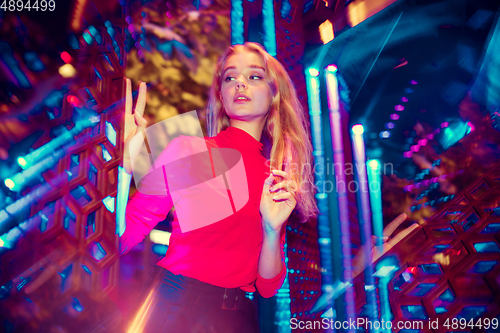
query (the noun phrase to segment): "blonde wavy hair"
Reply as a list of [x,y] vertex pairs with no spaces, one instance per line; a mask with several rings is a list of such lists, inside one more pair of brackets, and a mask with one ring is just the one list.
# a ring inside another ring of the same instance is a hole
[[241,45],[230,46],[219,59],[216,67],[214,80],[211,89],[206,111],[207,133],[209,137],[213,137],[223,130],[230,126],[229,117],[224,108],[221,98],[222,71],[228,58],[235,53],[244,52],[253,52],[261,56],[265,64],[266,79],[274,96],[263,132],[263,136],[267,139],[270,150],[270,169],[282,170],[288,173],[291,179],[297,183],[299,188],[295,189],[297,204],[295,211],[299,216],[299,222],[305,222],[317,215],[318,211],[314,196],[315,192],[312,173],[312,147],[308,130],[309,126],[303,109],[299,101],[293,84],[288,74],[280,62],[266,52],[264,48],[259,44],[251,42],[247,42]]

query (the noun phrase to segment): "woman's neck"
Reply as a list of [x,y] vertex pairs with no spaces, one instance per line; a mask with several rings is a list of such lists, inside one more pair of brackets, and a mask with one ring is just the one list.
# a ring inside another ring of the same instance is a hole
[[265,122],[250,122],[233,119],[230,119],[230,126],[238,128],[246,132],[256,139],[258,141],[262,140],[261,139],[262,133],[264,128]]

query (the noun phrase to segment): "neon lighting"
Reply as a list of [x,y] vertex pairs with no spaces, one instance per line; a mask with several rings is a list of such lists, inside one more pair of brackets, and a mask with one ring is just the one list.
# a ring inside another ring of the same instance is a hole
[[467,121],[467,124],[470,128],[471,133],[473,131],[474,131],[475,128],[473,124],[469,121],[468,123]]
[[109,141],[113,146],[116,146],[116,139],[117,135],[115,130],[111,123],[107,121],[106,120],[105,133],[105,134]]
[[390,136],[390,132],[388,131],[384,131],[380,132],[379,136],[382,138],[389,138]]
[[18,163],[21,167],[26,166],[27,162],[26,161],[23,157],[18,157],[17,161]]
[[90,34],[86,31],[82,34],[82,36],[87,44],[90,45],[93,43],[93,39]]
[[262,3],[263,27],[263,40],[264,46],[267,52],[275,58],[277,54],[276,37],[275,19],[274,12],[274,1],[270,0],[263,0]]
[[82,312],[84,308],[81,304],[77,298],[73,298],[73,300],[72,305],[74,309],[78,312]]
[[310,73],[308,74],[314,77],[317,77],[319,75],[319,71],[317,69],[313,68],[309,68],[308,72]]
[[70,56],[68,52],[64,51],[61,54],[61,58],[66,64],[71,62],[72,61],[72,57]]
[[153,244],[152,249],[152,251],[156,254],[160,256],[165,256],[168,249],[168,246],[161,244]]
[[92,25],[88,28],[89,31],[95,39],[96,41],[99,45],[102,44],[102,38],[100,34],[96,28]]
[[380,253],[383,253],[383,225],[382,202],[381,180],[380,173],[380,165],[379,161],[374,159],[367,162],[368,180],[369,189],[370,197],[370,201],[372,212],[374,234],[377,238],[376,239],[375,246],[377,246]]
[[75,9],[74,9],[72,17],[71,26],[74,31],[76,31],[80,30],[81,26],[82,18],[83,11],[86,4],[87,0],[78,0],[75,5]]
[[[38,148],[32,152],[24,156],[18,157],[18,164],[25,170],[29,168],[40,161],[47,156],[54,153],[55,150],[65,144],[66,144],[79,134],[85,129],[92,126],[100,121],[100,116],[93,116],[88,119],[80,121],[75,122],[75,126],[70,130],[64,130],[63,133],[46,144]],[[24,161],[24,165],[20,163],[20,161]]]
[[150,231],[149,237],[151,241],[152,242],[158,244],[167,245],[168,247],[170,240],[171,234],[170,232],[154,229]]
[[401,117],[396,113],[394,113],[390,115],[390,119],[393,120],[397,120]]
[[243,9],[243,4],[242,0],[231,0],[231,9],[230,13],[231,25],[231,44],[234,45],[239,44],[243,44],[245,40],[244,39],[244,32]]
[[348,24],[353,27],[379,12],[393,3],[397,0],[379,0],[377,1],[366,1],[362,3],[355,1],[350,1],[344,10],[346,14],[347,21],[351,24]]
[[9,178],[5,180],[5,184],[9,189],[13,189],[15,186],[15,184],[13,180]]
[[389,129],[393,129],[395,126],[396,125],[392,122],[389,122],[385,124],[386,128]]
[[[308,98],[312,140],[314,161],[315,165],[319,165],[324,166],[324,153],[322,127],[320,92],[320,84],[317,75],[320,73],[316,70],[311,68],[306,71],[306,83]],[[326,239],[331,237],[330,229],[330,225],[328,217],[328,205],[327,201],[328,197],[324,186],[320,186],[315,196],[319,210],[318,221],[318,234],[319,238]],[[319,243],[321,256],[321,263],[326,271],[322,271],[323,279],[323,286],[328,281],[332,282],[332,263],[330,257],[331,249],[328,242]],[[315,182],[325,182],[325,177],[324,173],[314,173]],[[295,253],[295,248],[291,250]]]
[[92,257],[98,261],[102,260],[107,254],[103,247],[102,246],[99,242],[95,242],[91,248],[91,251]]
[[353,126],[352,129],[353,134],[357,136],[360,135],[362,135],[364,133],[364,129],[362,125],[361,124],[357,124]]
[[[339,111],[339,98],[338,81],[337,76],[330,69],[335,65],[329,65],[330,70],[325,74],[330,121],[332,137],[331,136],[333,153],[334,164],[339,166],[339,170],[334,172],[339,184],[346,183],[345,161],[341,113]],[[337,195],[340,227],[341,231],[342,264],[343,268],[343,279],[345,284],[352,282],[352,257],[350,239],[350,224],[348,212],[348,200],[346,186],[337,188]],[[345,293],[346,311],[346,317],[354,319],[356,316],[353,289],[350,285],[346,285]],[[319,235],[322,242],[325,247],[330,250],[331,237],[326,237]],[[328,219],[324,222],[328,228],[326,232],[330,233],[330,229]],[[314,92],[319,95],[319,88]],[[327,199],[326,193],[324,198]],[[321,127],[317,130],[321,131]]]
[[[389,282],[393,279],[395,273],[399,268],[397,264],[397,259],[394,257],[388,257],[381,260],[376,266],[376,273],[373,275],[379,278],[378,290],[379,294],[380,303],[381,319],[387,322],[392,320],[394,317],[392,313],[389,298],[389,290],[388,286]],[[390,333],[391,329],[381,330]],[[397,289],[396,285],[395,287],[396,291]]]
[[115,209],[114,205],[115,201],[115,198],[110,196],[108,196],[102,200],[103,203],[106,208],[112,213],[114,213]]
[[98,144],[100,145],[102,149],[102,153],[103,159],[107,162],[109,162],[112,158],[112,157],[102,143]]
[[406,191],[410,191],[414,188],[419,188],[422,186],[426,186],[430,184],[431,183],[435,183],[439,180],[443,180],[447,178],[451,178],[455,176],[456,175],[461,174],[463,173],[463,169],[462,169],[455,172],[431,178],[424,181],[414,183],[414,184],[404,186],[403,189]]
[[488,241],[490,242],[485,242],[475,243],[474,246],[475,250],[480,253],[487,253],[496,252],[500,252],[500,249],[497,243],[492,241]]
[[28,168],[23,171],[16,174],[10,178],[5,180],[6,186],[12,191],[19,191],[23,189],[31,180],[39,176],[43,172],[49,169],[55,165],[59,160],[62,156],[66,154],[67,149],[68,148],[64,147],[53,153],[53,155],[48,157],[36,164]]
[[444,122],[440,125],[444,130],[442,137],[439,140],[439,142],[445,150],[452,146],[468,134],[470,133],[471,127],[466,123],[459,119],[458,119],[450,124],[448,122]]
[[394,109],[397,111],[403,111],[405,109],[404,106],[399,104],[400,105],[396,105]]
[[76,96],[72,95],[68,95],[66,99],[68,103],[69,103],[75,107],[77,107],[79,104],[79,100]]
[[402,97],[401,100],[403,102],[408,102],[409,101],[407,97]]
[[[372,258],[371,251],[371,238],[372,234],[371,221],[371,213],[369,196],[368,192],[369,190],[367,177],[366,168],[356,168],[356,173],[359,184],[357,194],[357,198],[361,208],[358,212],[359,216],[359,222],[361,241],[365,252],[364,254],[366,258]],[[352,126],[352,138],[354,154],[354,159],[357,166],[366,166],[365,155],[365,146],[363,138],[363,126],[359,124]],[[376,320],[378,317],[377,298],[375,290],[366,290],[366,300],[368,308],[367,313],[367,317],[371,320]],[[368,259],[365,268],[365,285],[372,286],[375,284],[373,273],[373,268],[372,261]]]
[[329,65],[326,67],[327,71],[331,72],[332,73],[336,73],[338,69],[336,65],[330,64],[332,65]]
[[324,45],[325,44],[326,44],[334,39],[334,31],[333,26],[330,20],[326,20],[318,27],[321,39]]
[[92,275],[92,273],[89,268],[85,265],[81,265],[85,272],[86,272],[90,275]]

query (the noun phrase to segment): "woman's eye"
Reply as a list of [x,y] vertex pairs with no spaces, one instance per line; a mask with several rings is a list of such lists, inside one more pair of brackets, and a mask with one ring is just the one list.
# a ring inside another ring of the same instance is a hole
[[261,79],[263,78],[257,75],[253,75],[249,77],[252,79],[253,78],[259,79]]
[[227,82],[228,82],[232,80],[234,78],[230,76],[227,77],[223,80]]

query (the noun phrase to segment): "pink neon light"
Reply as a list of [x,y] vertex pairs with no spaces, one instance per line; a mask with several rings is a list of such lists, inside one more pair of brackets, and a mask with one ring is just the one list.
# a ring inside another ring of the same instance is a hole
[[61,59],[66,63],[70,63],[72,61],[72,57],[70,56],[68,52],[64,51],[61,54]]
[[408,98],[406,97],[402,97],[401,100],[403,102],[408,102]]
[[463,173],[463,170],[459,170],[450,174],[443,175],[436,177],[423,181],[409,185],[404,186],[403,189],[406,193],[410,191],[414,188],[419,188],[422,186],[428,186],[431,182],[434,183],[438,182],[439,180],[443,180],[447,178],[451,178],[455,176]]
[[79,101],[77,97],[73,95],[68,95],[67,98],[67,102],[74,106],[75,107],[77,107],[79,105]]
[[394,113],[390,115],[390,119],[393,120],[397,120],[399,119],[399,115],[395,113]]
[[427,143],[427,139],[422,139],[418,141],[418,144],[422,146],[425,146]]
[[405,109],[404,106],[399,104],[400,105],[396,105],[395,108],[396,111],[403,111]]

